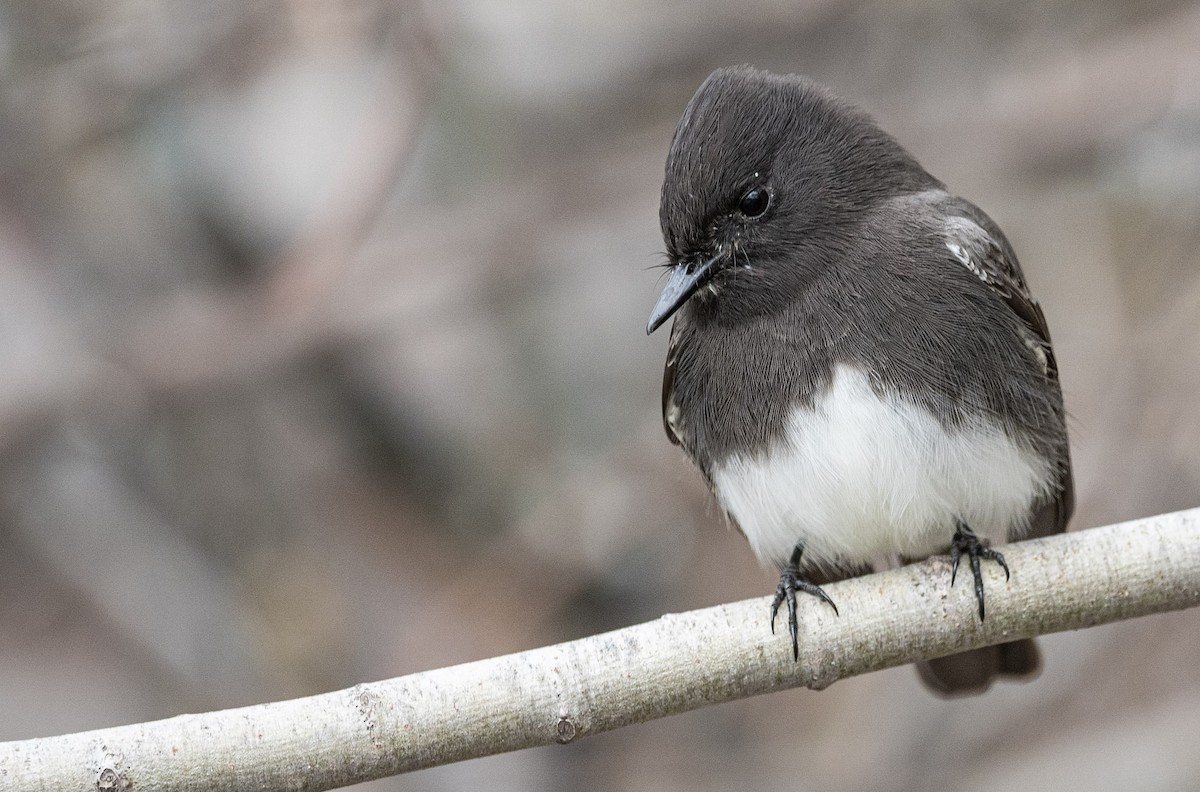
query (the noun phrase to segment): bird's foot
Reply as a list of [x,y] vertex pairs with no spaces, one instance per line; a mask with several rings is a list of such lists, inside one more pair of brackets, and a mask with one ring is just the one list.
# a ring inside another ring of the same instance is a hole
[[953,587],[959,563],[963,555],[968,556],[974,580],[976,598],[979,606],[979,616],[982,623],[985,616],[985,605],[983,581],[980,566],[981,559],[996,561],[1005,572],[1007,582],[1010,576],[1009,568],[1002,554],[987,547],[981,539],[965,524],[959,523],[950,546],[950,554],[952,566],[951,586]]
[[798,547],[790,562],[782,569],[778,585],[770,608],[771,630],[774,635],[776,617],[781,605],[787,603],[788,629],[792,644],[794,660],[798,660],[798,624],[796,610],[796,591],[802,591],[817,597],[832,607],[836,615],[838,610],[834,602],[820,587],[804,578],[798,568],[800,550]]

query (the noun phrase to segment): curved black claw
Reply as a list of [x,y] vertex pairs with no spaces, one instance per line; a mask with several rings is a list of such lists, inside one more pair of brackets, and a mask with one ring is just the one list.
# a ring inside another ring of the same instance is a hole
[[1010,571],[1002,554],[987,547],[983,542],[967,525],[959,523],[949,548],[952,565],[952,575],[951,584],[953,588],[960,559],[964,554],[968,556],[974,580],[975,592],[979,608],[979,616],[982,623],[985,617],[985,605],[983,581],[980,566],[981,559],[996,561],[1006,573],[1006,582],[1010,577]]
[[815,596],[827,603],[838,615],[838,610],[834,602],[820,587],[804,578],[799,571],[798,566],[802,549],[798,546],[787,565],[781,570],[780,579],[770,609],[772,635],[775,631],[775,622],[780,606],[786,602],[788,617],[788,629],[792,644],[794,660],[798,660],[798,624],[796,610],[796,591],[801,591]]

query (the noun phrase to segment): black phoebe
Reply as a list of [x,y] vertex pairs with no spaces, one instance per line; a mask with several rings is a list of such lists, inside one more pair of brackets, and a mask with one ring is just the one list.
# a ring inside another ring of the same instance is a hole
[[[786,603],[794,654],[798,654],[795,591],[804,591],[834,605],[818,583],[949,551],[955,574],[961,557],[971,566],[981,621],[985,614],[980,561],[991,560],[1009,572],[1002,555],[988,544],[1063,531],[1073,509],[1073,491],[1062,399],[1046,321],[1000,228],[977,206],[950,193],[871,118],[807,78],[740,67],[715,71],[692,97],[675,132],[666,165],[659,215],[669,258],[669,279],[648,321],[648,334],[675,314],[665,369],[662,406],[666,432],[701,470],[720,504],[762,560],[780,565],[781,573],[770,616]],[[1024,640],[935,660],[921,668],[923,680],[945,693],[983,690],[997,675],[1026,676],[1040,666],[1034,643]]]

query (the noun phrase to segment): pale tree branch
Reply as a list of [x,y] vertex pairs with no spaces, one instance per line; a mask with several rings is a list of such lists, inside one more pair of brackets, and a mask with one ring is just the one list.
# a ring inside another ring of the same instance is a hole
[[655,621],[559,645],[368,684],[313,697],[56,737],[0,744],[0,789],[42,790],[83,789],[189,790],[214,789],[308,790],[327,789],[437,765],[534,746],[562,742],[720,702],[800,686],[823,688],[839,679],[1021,637],[1071,630],[1200,604],[1200,508],[1008,546],[1004,550],[1013,574],[1010,583],[990,564],[987,571],[988,617],[979,625],[971,587],[962,582],[950,589],[948,559],[942,558],[828,586],[842,616],[810,597],[800,598],[800,660],[794,663],[786,637],[769,633],[765,598],[659,618]]

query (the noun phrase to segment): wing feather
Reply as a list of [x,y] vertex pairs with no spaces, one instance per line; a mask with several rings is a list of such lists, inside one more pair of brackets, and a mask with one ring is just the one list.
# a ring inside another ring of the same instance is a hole
[[[1058,370],[1044,313],[1028,288],[1014,251],[999,229],[978,209],[964,202],[956,208],[963,214],[949,216],[946,226],[946,245],[956,262],[974,273],[1021,319],[1028,333],[1026,341],[1042,363],[1044,374],[1058,386]],[[1074,491],[1073,476],[1068,454],[1060,467],[1057,496],[1035,515],[1028,536],[1043,536],[1064,531],[1074,509]]]

